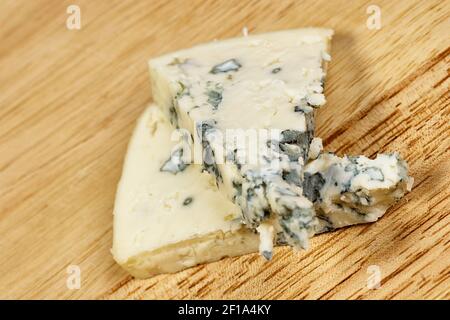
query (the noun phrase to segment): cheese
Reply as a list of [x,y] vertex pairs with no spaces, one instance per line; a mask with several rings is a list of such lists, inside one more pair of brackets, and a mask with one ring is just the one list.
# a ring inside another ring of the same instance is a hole
[[[269,223],[283,236],[287,243],[297,248],[306,248],[310,237],[319,223],[315,216],[313,205],[302,193],[302,181],[303,163],[307,160],[314,129],[313,117],[315,108],[324,104],[323,85],[325,77],[325,66],[329,58],[329,41],[333,32],[327,29],[315,29],[311,28],[277,32],[215,42],[176,52],[149,61],[154,101],[165,112],[174,127],[187,129],[194,140],[198,140],[202,155],[199,161],[209,173],[215,176],[216,182],[222,192],[240,208],[242,221],[253,230],[263,223]],[[243,147],[230,144],[230,139],[224,139],[232,129],[253,133],[258,140]],[[258,145],[254,161],[238,158],[241,151],[251,156],[250,148]]]
[[[148,108],[139,119],[129,146],[117,192],[114,213],[113,256],[118,263],[135,277],[144,278],[157,274],[175,272],[202,263],[215,261],[227,256],[235,256],[258,251],[267,259],[271,258],[274,239],[279,244],[286,243],[283,232],[278,234],[271,223],[261,223],[258,228],[262,241],[258,238],[257,234],[240,223],[240,209],[219,192],[211,175],[201,171],[200,165],[188,165],[174,174],[172,169],[183,163],[179,151],[184,145],[186,137],[175,132],[169,122],[155,105]],[[319,211],[319,221],[313,233],[321,233],[351,224],[369,222],[364,215],[355,215],[353,210],[342,209],[353,207],[370,214],[390,204],[410,188],[412,182],[405,172],[407,166],[396,156],[379,156],[376,161],[361,157],[353,158],[360,173],[341,176],[339,172],[352,162],[349,158],[339,158],[330,154],[321,154],[317,159],[306,164],[306,176],[304,189]],[[353,181],[348,194],[359,194],[356,189],[363,187],[374,200],[360,208],[360,201],[346,195],[343,207],[335,205],[336,196],[348,181]],[[369,176],[378,177],[366,168],[379,167],[387,181],[371,181]],[[332,186],[336,178],[342,179],[337,189]]]
[[308,156],[309,160],[312,160],[317,159],[317,158],[322,151],[323,149],[322,139],[317,137],[316,137],[312,139],[309,150]]
[[242,228],[239,219],[239,208],[218,192],[213,179],[207,172],[201,173],[197,166],[188,166],[181,172],[175,174],[161,170],[167,160],[167,156],[179,142],[171,140],[173,129],[158,108],[152,106],[147,109],[139,120],[129,146],[117,192],[114,210],[114,220],[113,255],[116,261],[133,275],[142,278],[161,273],[175,272],[200,263],[217,260],[225,256],[233,256],[257,251],[259,243],[256,235],[247,228]]
[[268,260],[272,259],[273,244],[275,239],[274,228],[272,224],[266,223],[261,223],[257,229],[257,230],[260,235],[260,239],[259,250],[260,254],[266,258]]
[[304,173],[304,193],[314,204],[322,228],[316,232],[322,232],[332,230],[336,228],[362,223],[373,222],[379,219],[389,207],[411,190],[413,183],[413,178],[409,176],[406,162],[396,153],[390,154],[380,154],[374,159],[369,159],[363,156],[346,156],[341,158],[331,153],[321,153],[317,159],[307,164]]

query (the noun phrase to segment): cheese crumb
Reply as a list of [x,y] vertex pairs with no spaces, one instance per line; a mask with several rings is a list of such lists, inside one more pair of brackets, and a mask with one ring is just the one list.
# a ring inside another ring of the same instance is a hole
[[327,52],[323,51],[322,54],[322,59],[326,61],[331,61],[331,57]]
[[258,226],[257,231],[259,232],[260,238],[259,251],[262,256],[267,260],[271,260],[272,256],[273,249],[274,231],[274,227],[270,224],[267,223],[263,223]]
[[315,137],[311,142],[308,157],[309,159],[313,160],[317,159],[319,155],[323,149],[323,145],[322,140],[321,138]]
[[308,102],[309,103],[314,106],[320,106],[325,104],[326,102],[325,97],[323,94],[315,93],[317,94],[312,94],[307,98]]
[[242,30],[242,33],[244,37],[247,37],[249,34],[247,26],[244,26]]

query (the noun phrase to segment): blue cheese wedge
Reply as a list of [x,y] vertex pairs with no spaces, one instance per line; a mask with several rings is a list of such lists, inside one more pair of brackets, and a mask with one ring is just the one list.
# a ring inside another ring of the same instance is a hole
[[[329,42],[333,34],[332,30],[310,28],[277,32],[215,42],[176,52],[149,61],[154,101],[166,114],[174,127],[188,129],[194,141],[198,140],[202,155],[199,159],[205,170],[213,175],[220,190],[241,209],[241,219],[249,228],[268,231],[266,227],[258,228],[262,224],[271,224],[277,233],[281,233],[287,243],[297,248],[307,248],[309,239],[319,222],[315,216],[313,205],[303,194],[302,183],[303,164],[307,160],[314,129],[314,109],[323,105],[326,101],[323,92],[326,64],[329,59]],[[231,148],[224,142],[230,129],[257,132],[259,149],[254,161],[241,161],[237,155],[244,148]]]
[[309,200],[313,202],[321,225],[316,232],[318,233],[355,224],[373,222],[379,219],[386,211],[392,205],[412,189],[413,178],[409,176],[406,162],[397,153],[389,154],[380,154],[374,159],[370,159],[364,156],[351,156],[339,157],[331,153],[321,153],[317,159],[310,162],[305,166],[304,177],[304,193]]
[[[240,209],[218,191],[214,178],[208,172],[202,172],[200,165],[184,165],[182,170],[175,170],[184,162],[179,148],[184,146],[185,136],[175,137],[173,128],[157,106],[150,106],[143,114],[139,120],[129,145],[121,179],[117,191],[114,213],[114,229],[112,253],[116,261],[135,277],[144,278],[157,274],[175,272],[198,264],[215,261],[227,256],[235,256],[258,251],[268,260],[272,257],[273,243],[285,244],[284,234],[280,232],[270,223],[261,223],[258,228],[261,238],[254,232],[240,223]],[[347,158],[339,158],[330,154],[323,154],[306,165],[307,176],[305,189],[321,196],[311,197],[320,213],[320,219],[313,233],[319,233],[357,223],[370,222],[363,216],[354,214],[353,210],[347,210],[335,205],[337,190],[330,185],[334,179],[343,177],[335,175],[335,167],[340,168],[344,165],[348,165]],[[375,200],[364,207],[365,212],[384,210],[385,206],[391,204],[407,190],[412,182],[405,172],[405,164],[395,156],[388,156],[386,160],[375,162],[358,157],[361,171],[369,166],[380,166],[384,176],[391,177],[382,184],[368,180],[363,176],[353,175],[340,181],[354,181],[354,187],[367,180],[366,190]],[[351,200],[347,206],[359,206],[360,201],[352,197],[346,197]],[[310,177],[319,175],[323,178],[311,182]],[[378,201],[383,197],[382,208]]]
[[139,120],[129,145],[121,179],[117,191],[114,213],[113,255],[116,261],[134,276],[144,278],[155,274],[175,272],[200,263],[218,260],[225,256],[233,256],[258,251],[258,236],[242,226],[239,220],[240,213],[239,208],[218,192],[213,177],[206,172],[202,173],[197,166],[187,166],[175,175],[171,172],[173,168],[178,166],[178,162],[168,165],[167,156],[176,149],[178,141],[172,141],[173,128],[157,107],[153,106],[148,108]]

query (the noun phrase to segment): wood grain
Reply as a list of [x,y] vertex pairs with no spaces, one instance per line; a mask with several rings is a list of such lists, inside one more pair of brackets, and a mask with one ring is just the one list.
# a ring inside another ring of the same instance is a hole
[[[63,299],[89,298],[118,299],[211,298],[240,299],[450,299],[450,228],[449,224],[450,162],[449,72],[450,60],[450,5],[448,1],[376,1],[382,12],[382,29],[370,31],[366,26],[368,1],[271,1],[267,0],[193,1],[111,1],[3,0],[0,4],[0,199],[0,298]],[[256,254],[226,259],[171,275],[163,275],[147,280],[135,280],[114,263],[109,251],[112,240],[112,207],[126,147],[136,119],[152,99],[146,63],[148,58],[206,41],[240,35],[243,25],[253,33],[309,26],[327,26],[336,30],[326,91],[328,104],[317,116],[318,134],[325,140],[325,148],[343,154],[367,154],[397,150],[406,158],[416,182],[414,189],[377,223],[349,228],[315,237],[311,251],[293,252],[287,248],[278,248],[273,261],[266,263]],[[81,7],[82,29],[70,31],[66,27],[66,7],[74,3]],[[72,291],[66,287],[68,265],[78,265],[81,269],[81,289]],[[377,265],[382,273],[381,287],[375,291],[367,288],[368,268]]]

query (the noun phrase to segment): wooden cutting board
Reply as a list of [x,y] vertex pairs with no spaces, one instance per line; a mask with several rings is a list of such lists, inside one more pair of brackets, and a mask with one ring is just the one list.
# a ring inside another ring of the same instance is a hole
[[[368,29],[368,6],[374,1],[299,1],[231,0],[225,1],[39,0],[1,0],[0,8],[0,298],[114,298],[138,299],[171,298],[280,299],[347,299],[450,298],[450,156],[449,78],[450,56],[450,2],[441,0],[415,1],[375,1],[381,11],[381,29]],[[277,248],[273,261],[265,262],[256,254],[233,258],[146,280],[134,280],[114,262],[111,255],[113,201],[127,144],[137,118],[152,99],[146,62],[151,57],[203,42],[240,35],[244,25],[253,33],[311,26],[331,27],[336,30],[326,90],[328,104],[317,115],[317,134],[324,139],[325,149],[342,154],[362,154],[373,156],[378,152],[399,151],[409,164],[415,183],[414,190],[397,204],[377,223],[353,227],[316,237],[309,252],[293,252],[287,248]],[[66,25],[67,9],[73,3],[81,8],[81,29],[69,30]],[[78,269],[81,277],[79,290],[70,281]],[[382,279],[378,289],[368,286],[377,275]]]

